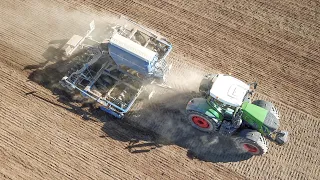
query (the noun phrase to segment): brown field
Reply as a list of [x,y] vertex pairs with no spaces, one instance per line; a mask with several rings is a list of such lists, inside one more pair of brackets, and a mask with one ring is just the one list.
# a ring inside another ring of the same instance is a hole
[[[0,116],[0,179],[318,179],[320,175],[319,133],[320,119],[320,2],[311,0],[289,0],[281,1],[243,0],[239,1],[209,0],[188,1],[184,0],[120,0],[116,1],[98,0],[1,0],[0,5]],[[89,105],[82,105],[59,91],[58,81],[62,74],[57,70],[63,68],[63,62],[59,61],[59,48],[74,34],[83,35],[92,19],[113,23],[118,12],[164,35],[173,43],[174,49],[168,58],[174,64],[169,80],[174,90],[158,90],[155,98],[148,102],[140,100],[124,120],[114,120]],[[270,100],[280,109],[282,128],[290,131],[290,143],[285,146],[270,145],[269,152],[261,157],[253,157],[237,152],[231,139],[210,136],[190,128],[184,121],[184,106],[192,96],[191,91],[197,89],[200,76],[209,72],[229,73],[248,82],[255,81],[259,83],[255,98]]]

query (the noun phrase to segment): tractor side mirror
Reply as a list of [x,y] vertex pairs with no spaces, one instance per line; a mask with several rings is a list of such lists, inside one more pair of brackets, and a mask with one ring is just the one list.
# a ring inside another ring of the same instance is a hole
[[255,82],[251,83],[249,85],[251,88],[252,86],[254,91],[257,87],[257,83]]

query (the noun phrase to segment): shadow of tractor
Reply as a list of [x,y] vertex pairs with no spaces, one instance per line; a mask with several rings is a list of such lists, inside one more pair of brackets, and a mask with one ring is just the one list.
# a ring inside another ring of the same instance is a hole
[[[42,99],[67,110],[80,116],[85,120],[97,120],[105,122],[101,130],[106,134],[100,138],[109,137],[119,141],[128,143],[126,149],[132,153],[144,153],[163,146],[174,144],[182,147],[188,149],[187,157],[192,158],[196,158],[204,161],[215,162],[232,162],[241,161],[249,159],[251,155],[239,151],[231,137],[222,137],[215,134],[209,134],[201,132],[191,127],[187,122],[185,118],[185,107],[188,101],[192,98],[194,94],[190,92],[163,91],[162,94],[151,100],[145,99],[138,100],[132,111],[127,114],[125,118],[121,120],[113,118],[102,111],[100,111],[96,103],[87,100],[75,92],[69,92],[60,86],[59,81],[75,63],[73,59],[76,55],[66,59],[62,54],[61,48],[66,40],[51,41],[50,47],[44,54],[45,62],[37,65],[26,66],[25,70],[33,70],[29,75],[28,79],[50,90],[53,94],[57,96],[59,102],[50,102],[36,92],[27,93],[26,95],[32,95],[36,98]],[[64,106],[58,105],[63,102]]]
[[240,151],[237,147],[237,145],[234,141],[234,137],[221,136],[217,134],[210,134],[202,132],[192,127],[187,121],[185,113],[185,107],[187,103],[194,95],[192,92],[176,92],[168,91],[167,93],[159,95],[157,99],[151,99],[140,106],[139,110],[132,111],[125,119],[153,132],[158,135],[158,143],[166,145],[171,144],[175,144],[188,150],[188,157],[192,159],[195,158],[205,161],[214,162],[232,162],[241,161],[249,159],[253,155]]

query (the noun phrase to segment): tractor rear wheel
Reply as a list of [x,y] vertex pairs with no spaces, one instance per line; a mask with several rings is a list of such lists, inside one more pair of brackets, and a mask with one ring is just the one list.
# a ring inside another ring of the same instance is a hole
[[245,129],[241,131],[240,130],[239,136],[241,137],[236,138],[236,142],[239,148],[240,149],[253,155],[262,155],[266,153],[268,149],[266,140],[258,131],[249,129]]
[[218,128],[218,124],[211,118],[204,114],[198,113],[200,112],[192,111],[187,111],[187,119],[190,124],[195,128],[201,131],[211,133],[216,132]]

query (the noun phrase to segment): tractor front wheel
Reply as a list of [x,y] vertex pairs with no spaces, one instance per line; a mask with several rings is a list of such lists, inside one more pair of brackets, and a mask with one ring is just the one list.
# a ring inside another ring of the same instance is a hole
[[195,128],[201,131],[210,133],[215,132],[216,132],[218,128],[218,124],[211,118],[206,115],[200,113],[195,111],[188,111],[187,114],[187,119],[190,124]]
[[262,155],[266,153],[268,149],[266,140],[258,131],[249,129],[243,129],[239,134],[240,137],[236,138],[236,142],[239,148],[240,149],[253,155]]

